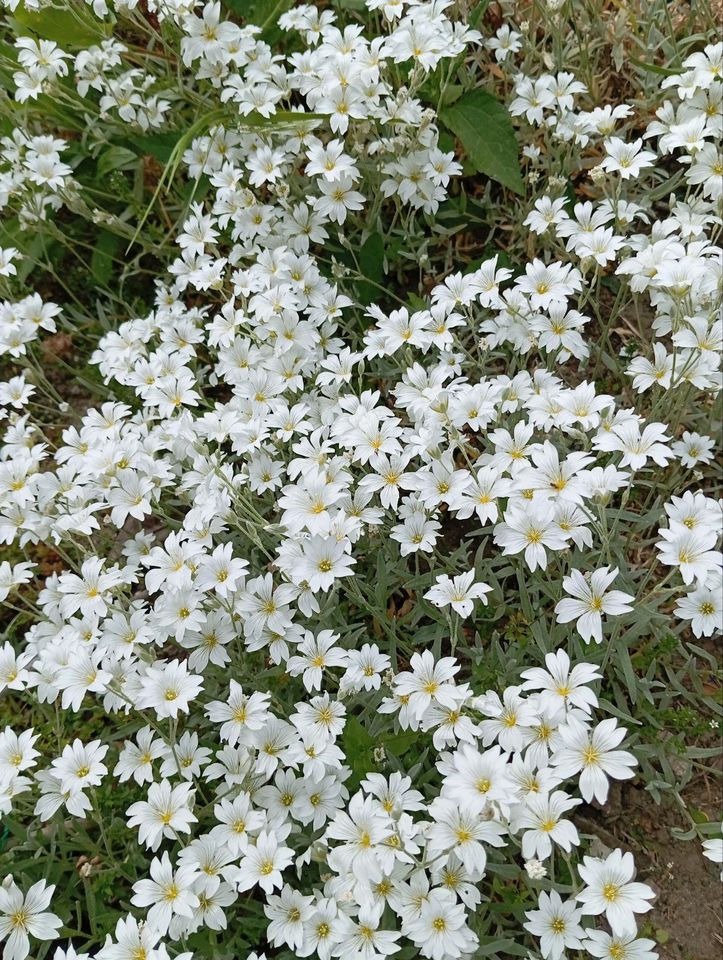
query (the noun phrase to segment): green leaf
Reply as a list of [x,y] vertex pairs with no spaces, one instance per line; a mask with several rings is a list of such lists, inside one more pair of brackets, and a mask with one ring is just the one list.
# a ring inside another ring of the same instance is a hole
[[658,65],[640,60],[630,56],[630,62],[636,66],[648,72],[651,72],[663,76],[668,76],[675,75],[678,71],[662,67]]
[[519,148],[508,111],[496,98],[486,91],[481,89],[465,94],[453,104],[445,107],[440,112],[440,120],[458,137],[475,169],[520,194],[524,193],[524,186],[519,163]]
[[101,180],[114,170],[126,170],[133,169],[139,162],[138,155],[132,151],[122,146],[111,146],[101,154],[98,160],[97,169],[98,176]]
[[233,12],[244,19],[247,24],[252,24],[261,28],[261,35],[264,40],[272,39],[281,33],[278,24],[279,17],[294,5],[294,0],[224,0],[224,5]]
[[373,753],[375,741],[357,717],[352,715],[347,720],[342,736],[344,752],[352,770],[352,776],[350,782],[346,785],[355,790],[359,783],[369,771],[374,769]]
[[372,233],[361,246],[358,252],[358,261],[361,272],[365,279],[356,282],[356,294],[361,304],[368,305],[378,300],[380,295],[379,286],[383,284],[385,274],[384,269],[385,248],[383,237],[378,233]]
[[90,267],[92,275],[100,285],[106,285],[112,274],[114,257],[118,251],[121,244],[121,237],[104,229],[99,235],[91,259]]
[[474,29],[479,29],[480,24],[485,13],[489,5],[490,0],[480,0],[480,1],[469,14],[467,18],[467,22],[470,27]]
[[385,250],[383,237],[378,233],[373,233],[366,240],[359,249],[359,263],[364,276],[378,283],[382,281],[384,277],[384,260]]
[[146,135],[136,135],[128,144],[142,156],[148,155],[154,157],[162,163],[167,163],[171,156],[182,135],[182,131],[167,131]]
[[97,44],[110,35],[110,28],[96,19],[91,20],[82,5],[74,5],[72,9],[68,8],[62,9],[47,7],[40,10],[28,10],[22,2],[14,10],[12,18],[22,28],[20,32],[14,27],[14,32],[18,35],[27,35],[28,31],[43,39],[54,41],[64,48],[82,48]]
[[699,825],[709,823],[709,818],[705,812],[692,806],[688,805],[687,810],[694,822]]
[[419,743],[419,734],[415,731],[407,731],[389,736],[385,736],[382,741],[384,748],[394,755],[401,756],[414,746]]
[[511,940],[486,937],[480,938],[480,943],[478,948],[474,955],[475,958],[490,957],[497,957],[518,956],[525,957],[529,956],[529,952],[526,947],[520,945]]
[[407,299],[410,308],[414,311],[425,310],[427,307],[427,302],[413,292],[408,292]]

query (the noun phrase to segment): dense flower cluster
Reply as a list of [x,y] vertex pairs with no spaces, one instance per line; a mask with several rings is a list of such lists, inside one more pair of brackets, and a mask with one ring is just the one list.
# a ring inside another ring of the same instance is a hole
[[[669,94],[641,139],[626,137],[629,104],[579,106],[587,87],[571,73],[518,73],[522,34],[506,23],[491,38],[453,18],[449,2],[366,2],[384,32],[373,36],[312,5],[294,6],[277,21],[299,50],[282,57],[250,26],[224,19],[220,3],[145,3],[154,18],[178,34],[179,70],[214,97],[219,112],[182,144],[180,168],[209,189],[189,201],[150,312],[118,321],[92,354],[110,395],[53,438],[30,410],[37,391],[30,347],[63,317],[60,306],[36,293],[2,301],[0,353],[22,369],[1,385],[0,542],[24,551],[50,544],[64,562],[37,581],[32,626],[0,650],[0,688],[77,717],[91,705],[106,714],[107,738],[68,737],[56,746],[20,723],[0,732],[0,810],[24,809],[42,825],[118,815],[145,865],[125,892],[128,912],[89,955],[49,909],[53,887],[41,882],[24,891],[11,877],[0,890],[0,934],[8,960],[25,960],[32,939],[56,941],[55,960],[190,960],[189,938],[240,922],[249,896],[262,905],[265,929],[256,949],[287,948],[292,956],[378,960],[396,953],[445,960],[475,956],[493,877],[502,869],[534,891],[515,936],[532,935],[545,960],[580,951],[605,960],[652,960],[658,954],[637,926],[655,896],[623,849],[592,857],[574,822],[579,804],[607,801],[610,781],[631,779],[638,764],[626,730],[598,696],[611,649],[623,625],[670,580],[675,613],[700,638],[723,629],[722,511],[696,471],[714,457],[713,440],[667,420],[665,398],[680,390],[705,399],[720,389],[720,249],[710,237],[720,221],[721,43],[692,54],[663,85]],[[494,255],[432,284],[427,296],[389,307],[381,296],[361,313],[348,280],[358,273],[326,248],[357,254],[344,232],[358,222],[375,223],[389,203],[402,223],[432,222],[463,168],[419,91],[436,69],[486,45],[511,82],[510,113],[519,119],[530,166],[542,165],[541,142],[569,144],[597,198],[571,202],[554,180],[527,207],[531,257],[518,272]],[[19,38],[14,99],[31,103],[67,76],[97,119],[147,132],[164,126],[177,100],[172,75],[136,65],[125,42],[110,38],[73,56],[51,41]],[[514,604],[520,582],[545,575],[548,603],[534,615],[564,629],[512,686],[488,690],[472,678],[457,645],[480,608]],[[85,201],[58,137],[19,129],[2,140],[0,203],[31,225]],[[587,334],[603,274],[629,286],[651,310],[652,343],[626,358],[632,392],[613,396],[597,380],[596,350],[610,344],[611,330],[598,323],[597,344]],[[416,599],[441,627],[436,641],[410,648],[384,623],[374,634],[374,549],[384,539],[420,588]],[[675,476],[675,490],[653,521],[660,529],[649,564],[671,569],[654,584],[632,578],[620,543],[627,505],[644,500],[659,470]],[[671,154],[679,165],[686,198],[671,197],[663,218],[636,183]],[[37,565],[26,560],[0,564],[0,598],[25,597]],[[354,737],[375,719],[375,770],[357,770]],[[98,792],[114,780],[133,801],[111,812],[97,807]],[[476,531],[475,550],[453,556],[446,537],[456,526]],[[424,758],[408,770],[397,748],[409,734],[424,745]],[[11,285],[21,256],[6,247],[0,273]],[[651,416],[629,404],[657,390]],[[95,17],[111,16],[104,0],[94,0]],[[707,855],[720,861],[719,841],[710,840]]]

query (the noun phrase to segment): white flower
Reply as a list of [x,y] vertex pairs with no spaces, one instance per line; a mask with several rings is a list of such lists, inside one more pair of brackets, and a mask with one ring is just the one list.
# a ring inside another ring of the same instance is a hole
[[329,630],[323,630],[316,636],[307,630],[304,640],[297,648],[298,654],[288,659],[288,670],[293,677],[302,674],[305,688],[309,691],[321,689],[323,683],[324,671],[332,668],[346,665],[350,654],[345,650],[337,646],[340,636]]
[[360,960],[380,960],[397,952],[402,948],[397,943],[401,936],[399,932],[379,929],[381,917],[380,912],[374,905],[366,904],[360,908],[353,930],[346,934],[340,942],[337,949],[339,957],[348,956],[356,957]]
[[658,530],[663,540],[657,544],[660,561],[667,565],[677,567],[685,584],[689,585],[695,580],[700,584],[705,584],[711,575],[716,575],[723,564],[723,557],[720,552],[714,549],[718,536],[718,531],[707,528],[681,529],[672,527]]
[[497,847],[504,845],[503,837],[507,829],[503,825],[492,820],[484,820],[455,801],[438,798],[429,806],[429,812],[434,822],[426,834],[428,843],[427,848],[432,857],[442,854],[454,853],[471,877],[483,877],[487,858],[484,844]]
[[268,894],[275,888],[282,886],[282,877],[281,873],[293,860],[293,851],[279,842],[277,835],[262,830],[258,835],[253,846],[249,846],[240,861],[237,881],[239,891],[245,891],[257,884]]
[[674,454],[679,457],[683,466],[691,468],[700,463],[707,464],[712,461],[715,443],[712,438],[694,432],[684,431],[681,440],[672,444],[671,449]]
[[276,947],[287,945],[293,950],[299,950],[304,940],[306,926],[310,921],[314,911],[313,907],[314,897],[303,895],[288,885],[284,885],[281,890],[280,895],[268,895],[264,910],[267,917],[270,921],[266,933],[269,940]]
[[540,949],[544,960],[561,960],[567,948],[576,949],[582,948],[582,939],[585,933],[579,922],[583,911],[577,908],[573,900],[562,901],[558,893],[553,890],[549,894],[543,891],[539,894],[538,910],[526,911],[527,922],[523,927],[534,935],[540,938]]
[[462,806],[481,814],[491,802],[503,804],[509,803],[514,793],[515,786],[508,763],[508,755],[504,754],[497,745],[481,753],[473,746],[468,744],[462,744],[451,758],[452,766],[446,776],[444,795],[448,796]]
[[645,466],[648,458],[652,459],[658,466],[664,467],[674,455],[667,445],[668,438],[665,433],[666,425],[659,423],[647,423],[641,432],[640,423],[633,421],[614,426],[612,430],[607,430],[594,437],[594,444],[598,449],[606,451],[619,451],[623,453],[620,466],[630,466],[632,470],[638,471]]
[[611,934],[605,931],[587,928],[585,932],[587,938],[583,944],[584,949],[592,956],[601,960],[658,960],[658,954],[654,948],[655,942],[646,938],[637,939],[635,933],[621,934]]
[[117,921],[115,929],[115,944],[108,934],[106,942],[97,955],[98,960],[135,960],[140,957],[152,957],[161,936],[154,926],[140,922],[132,916],[128,916]]
[[[548,196],[544,196],[535,201],[534,208],[524,221],[523,225],[528,226],[537,234],[544,234],[550,226],[568,218],[565,208],[567,201],[565,196],[554,200]],[[488,46],[494,41],[488,41]]]
[[558,623],[567,623],[575,619],[578,633],[587,642],[593,640],[597,643],[602,643],[602,616],[616,616],[631,612],[633,608],[630,604],[636,598],[621,591],[607,589],[618,575],[618,568],[603,567],[595,571],[587,578],[579,570],[573,570],[570,575],[563,578],[563,588],[573,599],[564,598],[556,604],[555,610]]
[[[11,644],[7,640],[0,649],[0,692],[5,689],[14,690],[24,690],[31,676],[26,668],[33,658],[31,654],[27,652],[17,654]],[[4,590],[0,586],[0,598]],[[2,574],[2,564],[0,564],[0,577]]]
[[576,827],[570,822],[561,818],[563,813],[583,802],[577,798],[571,798],[562,791],[555,791],[549,795],[529,796],[525,799],[524,805],[517,815],[516,825],[525,831],[522,837],[522,855],[527,860],[536,857],[543,861],[551,855],[553,842],[569,853],[573,846],[580,844]]
[[191,833],[190,824],[197,822],[197,817],[191,812],[190,805],[193,795],[192,785],[185,783],[173,786],[166,780],[150,785],[146,801],[140,801],[131,805],[126,812],[128,817],[128,827],[139,826],[139,841],[154,851],[158,849],[163,838],[175,839],[178,833]]
[[635,914],[648,912],[652,907],[650,901],[656,896],[648,885],[632,881],[635,869],[632,854],[616,849],[604,859],[585,856],[578,870],[586,886],[576,897],[582,905],[582,914],[594,915],[604,914],[614,934],[635,934],[637,926]]
[[149,707],[154,710],[158,718],[171,717],[176,718],[180,712],[188,713],[191,701],[195,699],[202,688],[203,682],[201,678],[188,672],[185,661],[175,661],[165,662],[161,661],[161,666],[147,668],[140,682],[141,690],[137,699],[137,705],[142,708]]
[[61,919],[47,910],[56,886],[46,884],[45,880],[38,881],[24,894],[12,880],[8,887],[4,883],[0,888],[0,940],[4,941],[3,956],[7,960],[24,960],[30,953],[30,936],[38,940],[55,940],[63,924]]
[[545,654],[545,670],[538,667],[525,670],[520,674],[524,681],[522,690],[539,690],[542,704],[553,709],[563,706],[575,707],[589,713],[597,704],[597,697],[587,684],[601,678],[597,665],[579,662],[570,669],[571,664],[570,659],[564,649],[560,649],[554,653]]
[[624,179],[637,178],[641,170],[654,164],[656,157],[654,153],[642,149],[643,140],[639,139],[629,144],[617,137],[612,137],[604,142],[605,151],[607,155],[599,166],[610,172],[617,172]]
[[555,302],[564,301],[582,288],[582,280],[580,271],[568,264],[562,264],[556,261],[546,265],[540,259],[535,259],[530,263],[526,264],[525,275],[517,281],[517,286],[522,292],[529,294],[532,307],[545,309]]
[[684,596],[678,599],[674,612],[679,618],[690,621],[691,629],[696,637],[709,636],[719,633],[723,631],[723,585],[720,574],[715,573],[711,576],[713,587],[706,584],[698,584]]
[[628,779],[634,775],[632,769],[638,763],[630,752],[616,749],[626,735],[626,729],[617,726],[615,718],[604,719],[592,729],[571,715],[559,729],[563,745],[552,754],[551,761],[557,774],[565,780],[580,773],[579,785],[582,796],[589,803],[594,798],[600,803],[605,803],[608,793],[608,777],[615,779]]
[[422,901],[418,916],[409,920],[406,925],[406,934],[416,945],[422,956],[434,960],[455,960],[465,954],[472,954],[478,943],[478,937],[468,928],[465,910],[452,891],[442,888],[434,888]]
[[386,654],[381,653],[377,645],[365,643],[359,650],[349,650],[347,657],[347,665],[346,670],[340,681],[340,689],[367,690],[379,689],[381,685],[382,674],[390,667],[391,663],[390,657]]
[[539,567],[544,570],[547,565],[547,557],[546,548],[552,550],[563,550],[567,544],[567,539],[555,523],[555,509],[551,501],[531,501],[528,506],[510,505],[505,512],[503,522],[494,527],[494,542],[502,547],[505,554],[514,554],[524,551],[525,560],[532,573]]
[[174,872],[168,853],[164,852],[161,859],[155,858],[151,861],[150,868],[151,879],[142,879],[133,885],[134,895],[131,899],[131,904],[148,909],[146,922],[164,936],[167,932],[173,916],[192,917],[194,909],[199,906],[199,898],[193,891],[193,884],[199,876],[197,869],[193,866],[180,865]]
[[338,811],[331,824],[327,827],[326,836],[331,840],[342,841],[330,850],[328,860],[331,867],[340,871],[351,871],[362,880],[379,881],[383,876],[378,855],[378,847],[393,834],[391,824],[388,816],[383,813],[371,798],[356,793],[348,805],[348,812]]
[[213,829],[212,835],[227,846],[232,854],[237,855],[245,853],[249,845],[251,836],[259,832],[264,826],[266,819],[263,813],[253,808],[249,794],[242,792],[232,800],[222,799],[214,808],[214,815],[219,825]]
[[423,596],[438,607],[451,605],[453,610],[465,619],[472,613],[474,599],[480,599],[486,605],[485,595],[494,589],[487,584],[479,582],[475,583],[475,570],[451,578],[447,575],[437,576],[435,585],[430,588]]
[[60,758],[53,761],[52,766],[53,774],[60,781],[61,792],[72,792],[99,785],[103,777],[107,772],[106,766],[101,762],[108,750],[108,746],[103,744],[96,740],[85,745],[77,738],[72,744],[65,747]]
[[117,569],[104,571],[104,559],[92,557],[82,563],[80,576],[66,572],[60,579],[58,588],[63,595],[60,605],[64,616],[69,617],[78,610],[85,616],[96,614],[100,616],[104,615],[107,609],[109,592],[120,583],[120,575]]
[[288,572],[293,581],[299,584],[305,581],[312,592],[327,592],[337,579],[354,575],[351,569],[357,561],[347,550],[348,541],[317,535],[303,541],[301,553],[293,567],[289,568]]
[[411,671],[402,672],[396,675],[394,683],[395,692],[399,695],[407,697],[410,709],[420,719],[429,706],[434,702],[453,709],[457,704],[453,684],[450,682],[460,668],[454,658],[446,657],[436,661],[428,649],[421,653],[414,653],[410,661]]
[[333,180],[321,180],[318,185],[321,195],[314,202],[314,207],[317,212],[339,224],[343,224],[347,216],[347,212],[361,210],[365,199],[363,195],[352,188],[354,182],[350,176],[342,175]]

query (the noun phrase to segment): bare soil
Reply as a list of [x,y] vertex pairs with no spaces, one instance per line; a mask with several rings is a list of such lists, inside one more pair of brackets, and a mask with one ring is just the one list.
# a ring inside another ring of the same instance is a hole
[[[671,834],[672,829],[688,830],[690,823],[682,812],[669,802],[658,805],[643,788],[625,785],[608,809],[591,811],[589,831],[596,834],[607,847],[618,846],[634,854],[640,880],[649,884],[657,894],[654,908],[641,922],[641,933],[656,940],[661,960],[721,960],[723,956],[723,898],[718,866],[703,857],[700,839],[680,841]],[[720,821],[723,802],[719,784],[700,778],[683,791],[686,805],[704,813],[713,822]]]

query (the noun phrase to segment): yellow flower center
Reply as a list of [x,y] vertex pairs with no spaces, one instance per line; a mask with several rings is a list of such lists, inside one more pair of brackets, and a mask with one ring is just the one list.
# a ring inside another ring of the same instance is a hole
[[613,883],[608,883],[604,885],[602,893],[604,898],[610,903],[617,901],[619,894],[619,886]]

